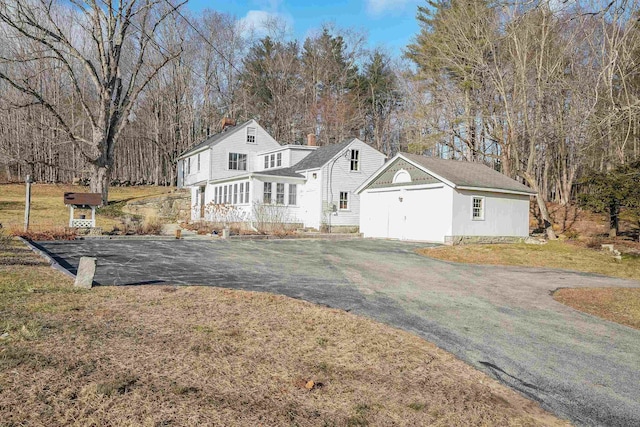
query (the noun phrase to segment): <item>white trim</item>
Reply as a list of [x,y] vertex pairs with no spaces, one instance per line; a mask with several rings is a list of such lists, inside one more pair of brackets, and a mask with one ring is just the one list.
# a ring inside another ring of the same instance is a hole
[[[393,184],[408,183],[414,182],[412,181],[410,173],[403,168],[402,168],[395,173],[393,178],[392,181]],[[397,181],[398,177],[402,175],[403,176],[408,176],[408,181]]]
[[498,193],[513,194],[531,196],[536,196],[538,193],[530,193],[522,191],[511,190],[492,188],[477,187],[463,186],[455,187],[457,190],[476,191],[483,192]]
[[[472,195],[471,198],[471,220],[474,221],[485,221],[486,200],[485,196]],[[474,204],[476,199],[478,199],[481,201],[480,212],[480,217],[475,217],[474,214]]]
[[256,155],[260,156],[262,155],[274,153],[280,151],[284,151],[288,149],[294,150],[296,149],[312,151],[316,150],[319,147],[315,146],[297,145],[292,144],[288,144],[277,148],[258,152],[256,152]]
[[410,185],[401,186],[383,187],[368,189],[365,190],[361,193],[371,193],[388,192],[402,190],[412,191],[416,190],[436,188],[443,188],[445,184],[441,183],[434,183],[430,184]]

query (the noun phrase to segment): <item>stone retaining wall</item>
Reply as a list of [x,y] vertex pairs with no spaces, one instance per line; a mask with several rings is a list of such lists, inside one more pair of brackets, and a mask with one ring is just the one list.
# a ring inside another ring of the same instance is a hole
[[514,243],[519,243],[524,242],[526,238],[522,237],[514,236],[445,236],[445,244],[448,245],[480,244]]

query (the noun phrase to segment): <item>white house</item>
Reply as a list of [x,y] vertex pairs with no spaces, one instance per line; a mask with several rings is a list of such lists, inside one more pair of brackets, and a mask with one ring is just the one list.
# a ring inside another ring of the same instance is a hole
[[252,222],[255,218],[255,207],[263,205],[285,207],[283,217],[288,222],[301,224],[305,227],[319,229],[323,226],[358,226],[360,217],[360,200],[355,190],[384,163],[385,158],[383,154],[356,138],[351,138],[340,143],[319,147],[315,143],[315,135],[308,135],[308,145],[280,145],[254,119],[237,126],[223,126],[223,131],[203,141],[181,155],[178,160],[178,187],[192,189],[192,220],[212,220],[211,206],[234,206],[234,213],[240,221]]
[[536,193],[530,188],[482,164],[434,158],[403,153],[397,155],[383,166],[360,186],[355,193],[360,195],[360,231],[367,237],[389,238],[447,243],[456,243],[466,241],[505,241],[529,236],[529,198]]

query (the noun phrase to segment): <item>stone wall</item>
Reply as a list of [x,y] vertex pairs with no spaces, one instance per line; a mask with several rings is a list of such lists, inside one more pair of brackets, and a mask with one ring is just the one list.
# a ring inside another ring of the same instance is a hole
[[445,244],[448,245],[479,244],[486,244],[509,243],[520,243],[525,241],[525,238],[521,237],[513,236],[445,236]]
[[175,192],[158,196],[150,197],[138,200],[134,200],[127,203],[123,210],[128,213],[136,215],[140,215],[145,217],[154,216],[167,221],[176,221],[190,219],[191,201],[191,196],[189,190],[176,190]]

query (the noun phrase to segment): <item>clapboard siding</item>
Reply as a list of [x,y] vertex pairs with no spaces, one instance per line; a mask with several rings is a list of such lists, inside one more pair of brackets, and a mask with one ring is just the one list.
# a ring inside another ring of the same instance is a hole
[[[255,155],[259,152],[280,147],[280,144],[274,139],[261,127],[255,121],[251,121],[241,129],[219,142],[210,149],[211,155],[211,172],[209,178],[214,180],[243,175],[261,169],[258,163],[261,157]],[[234,153],[247,154],[247,170],[245,171],[228,169],[229,153]],[[256,144],[251,144],[246,142],[246,127],[254,127],[257,129],[256,138]]]
[[[355,194],[355,190],[384,164],[385,156],[381,153],[358,139],[354,139],[352,143],[330,161],[322,167],[322,176],[324,177],[322,198],[324,206],[330,207],[335,204],[338,208],[336,212],[325,215],[325,222],[335,225],[358,226],[360,218],[360,196]],[[350,171],[350,159],[344,156],[344,152],[353,149],[360,150],[360,166],[359,171]],[[339,210],[339,203],[340,192],[348,192],[348,210]]]

